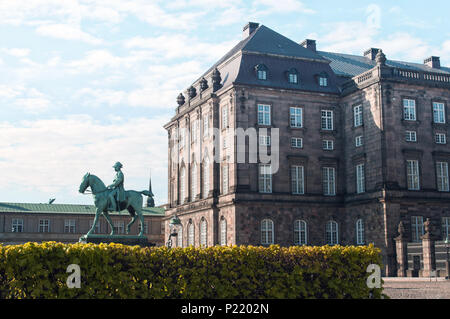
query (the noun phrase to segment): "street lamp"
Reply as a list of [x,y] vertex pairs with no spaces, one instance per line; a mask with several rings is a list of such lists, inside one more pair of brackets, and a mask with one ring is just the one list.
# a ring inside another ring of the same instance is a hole
[[450,267],[449,250],[449,238],[448,233],[445,241],[446,247],[446,279],[450,279]]
[[169,224],[169,236],[168,240],[166,244],[167,247],[170,248],[172,247],[172,237],[177,237],[179,228],[181,226],[181,222],[179,218],[175,215],[174,215],[170,221]]

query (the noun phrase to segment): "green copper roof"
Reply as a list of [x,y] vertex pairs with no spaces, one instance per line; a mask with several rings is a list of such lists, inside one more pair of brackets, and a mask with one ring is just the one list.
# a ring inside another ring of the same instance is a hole
[[[60,204],[50,204],[28,203],[0,203],[0,213],[4,212],[21,213],[57,213],[80,214],[95,214],[95,206],[91,205]],[[165,208],[157,207],[143,207],[143,214],[146,216],[164,216]],[[124,210],[121,214],[128,214]],[[119,213],[111,213],[114,215]]]

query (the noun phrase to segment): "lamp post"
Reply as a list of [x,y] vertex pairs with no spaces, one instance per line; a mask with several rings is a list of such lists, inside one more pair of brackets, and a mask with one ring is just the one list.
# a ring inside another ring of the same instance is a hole
[[178,218],[175,214],[170,221],[169,224],[169,236],[168,240],[166,244],[167,247],[170,248],[172,247],[172,237],[177,237],[178,233],[179,227],[181,224],[181,222],[179,218]]
[[450,279],[450,267],[449,250],[449,238],[448,233],[445,241],[446,247],[446,260],[445,265],[446,263],[446,279]]

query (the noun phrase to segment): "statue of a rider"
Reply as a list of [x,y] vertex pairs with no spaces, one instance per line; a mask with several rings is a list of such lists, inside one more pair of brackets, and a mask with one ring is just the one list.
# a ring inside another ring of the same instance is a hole
[[124,182],[124,175],[121,169],[123,167],[121,163],[120,162],[116,162],[113,167],[115,170],[117,172],[112,184],[107,187],[112,190],[109,195],[111,206],[111,210],[114,211],[120,211],[120,202],[121,202],[125,200]]

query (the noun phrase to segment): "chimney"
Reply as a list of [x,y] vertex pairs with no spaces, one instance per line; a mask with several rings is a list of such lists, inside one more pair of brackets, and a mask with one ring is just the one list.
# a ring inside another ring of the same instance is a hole
[[375,48],[370,48],[364,52],[364,57],[365,57],[375,62],[376,56],[380,50],[381,49]]
[[259,27],[259,23],[249,22],[248,24],[244,26],[243,31],[243,39],[246,39],[248,37]]
[[301,43],[301,47],[302,46],[315,52],[316,52],[316,40],[307,39],[305,40]]
[[432,56],[424,60],[424,64],[429,67],[432,68],[440,69],[440,57]]

